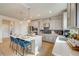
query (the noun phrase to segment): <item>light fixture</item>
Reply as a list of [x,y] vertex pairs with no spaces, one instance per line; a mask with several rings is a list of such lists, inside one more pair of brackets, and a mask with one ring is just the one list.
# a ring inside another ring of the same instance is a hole
[[40,14],[36,15],[39,17],[40,17]]
[[32,15],[30,18],[32,19]]
[[13,24],[13,22],[11,22],[11,27]]
[[24,22],[20,21],[20,25],[21,24]]
[[49,11],[50,15],[52,12],[50,9]]
[[31,17],[30,14],[30,7],[28,7],[28,17],[27,21],[28,23],[31,22],[32,15]]
[[27,19],[27,23],[30,23],[31,22],[30,18],[28,21]]

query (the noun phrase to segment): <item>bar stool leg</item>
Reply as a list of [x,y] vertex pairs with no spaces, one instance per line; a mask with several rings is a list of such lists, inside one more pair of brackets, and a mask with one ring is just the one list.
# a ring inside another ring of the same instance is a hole
[[10,42],[10,46],[8,47],[11,47],[11,40]]
[[24,55],[25,47],[24,49],[23,47],[23,57]]
[[16,55],[17,55],[19,47],[20,46],[16,45]]

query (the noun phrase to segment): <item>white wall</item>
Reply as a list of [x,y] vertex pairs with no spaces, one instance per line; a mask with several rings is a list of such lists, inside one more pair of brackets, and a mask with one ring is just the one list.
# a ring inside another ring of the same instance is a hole
[[[27,34],[28,32],[28,23],[25,21],[21,21],[17,19],[12,18],[5,16],[0,15],[0,39],[1,38],[9,37],[11,29],[12,26],[12,30],[14,34],[15,31],[15,33],[20,34]],[[2,20],[7,20],[13,22],[13,26],[10,25],[10,22],[7,26],[6,21],[4,25],[2,22]],[[3,31],[1,30],[2,28],[1,27],[3,27]],[[9,25],[9,26],[8,27],[8,25]],[[10,26],[11,26],[11,27],[10,28]],[[1,39],[0,40],[1,42]]]
[[3,28],[3,34],[2,32],[3,37],[8,37],[10,33],[9,28],[10,27],[6,24],[2,24]]
[[[5,21],[5,24],[3,23],[3,20],[13,21],[17,19],[15,19],[10,17],[4,16],[3,15],[0,15],[0,31],[1,33],[0,33],[0,38],[2,33],[2,38],[8,37],[10,32],[9,32],[9,26],[8,25],[10,25]],[[2,28],[1,28],[2,27]],[[2,29],[2,30],[1,30]]]
[[[11,33],[22,34],[23,35],[28,33],[27,29],[28,31],[28,25],[27,27],[28,23],[27,25],[26,21],[15,20],[17,21],[12,21],[8,23],[3,24],[3,37],[9,37],[11,31],[13,32]],[[13,26],[11,26],[11,22],[13,22]],[[12,28],[12,29],[11,30],[11,28]]]
[[27,21],[22,21],[22,23],[20,23],[20,33],[24,35],[24,34],[28,34],[28,25]]
[[14,29],[15,33],[20,34],[24,34],[22,35],[27,34],[28,34],[28,23],[25,21],[19,21],[19,20],[15,22],[15,24]]
[[2,34],[4,38],[5,38],[9,37],[10,33],[10,25],[11,21],[6,19],[2,19],[3,33]]
[[16,22],[14,22],[14,28],[13,26],[14,32],[11,33],[16,33],[20,34],[20,29],[21,31],[20,26],[20,25],[19,21],[16,20]]

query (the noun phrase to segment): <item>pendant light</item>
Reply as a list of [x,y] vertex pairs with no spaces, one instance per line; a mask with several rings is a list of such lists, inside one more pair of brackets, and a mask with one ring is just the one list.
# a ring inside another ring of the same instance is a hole
[[30,23],[31,22],[30,15],[30,7],[28,7],[28,14],[27,18],[28,16],[27,22]]

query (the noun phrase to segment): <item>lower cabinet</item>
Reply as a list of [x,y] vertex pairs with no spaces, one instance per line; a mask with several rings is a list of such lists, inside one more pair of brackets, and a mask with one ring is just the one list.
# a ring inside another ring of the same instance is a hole
[[38,55],[39,53],[40,48],[41,50],[42,44],[42,36],[40,36],[36,35],[34,38],[34,40],[32,40],[32,53],[35,53],[33,54]]
[[57,36],[58,35],[52,34],[43,34],[44,39],[43,40],[48,42],[55,43]]

